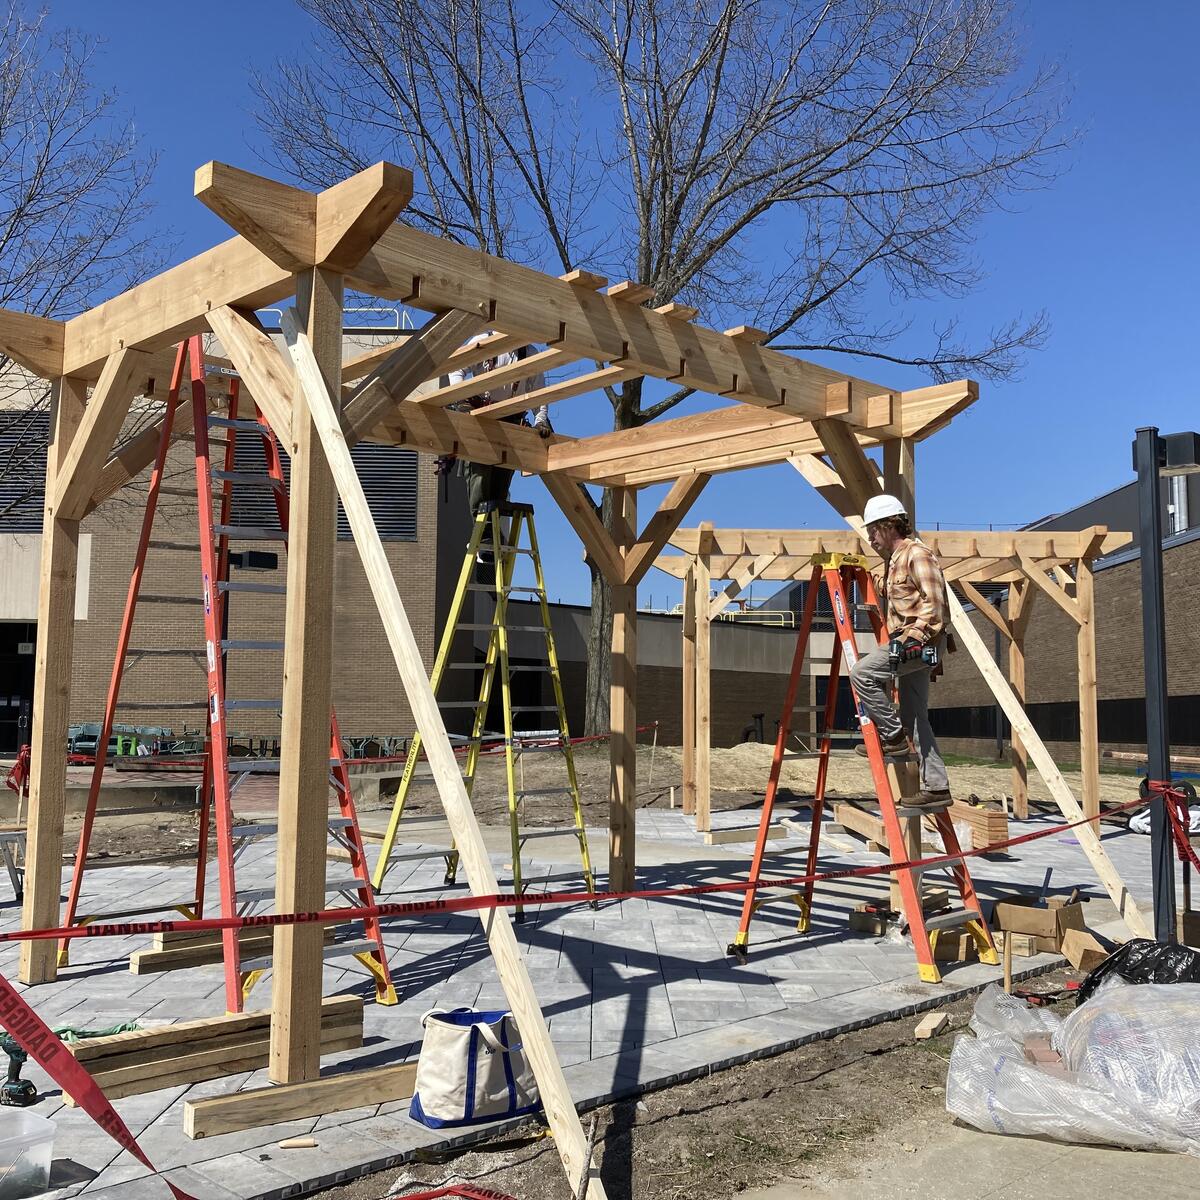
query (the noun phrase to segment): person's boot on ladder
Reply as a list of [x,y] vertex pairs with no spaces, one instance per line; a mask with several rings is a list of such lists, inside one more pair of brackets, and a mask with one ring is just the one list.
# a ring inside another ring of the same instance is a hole
[[[905,805],[936,811],[951,804],[948,775],[929,721],[928,696],[931,673],[938,664],[949,617],[944,576],[935,554],[914,535],[905,508],[897,498],[884,494],[869,499],[862,517],[870,544],[883,560],[885,570],[877,588],[885,609],[890,645],[879,646],[861,657],[850,670],[850,681],[861,704],[876,726],[885,757],[907,757],[909,750],[906,730],[911,733],[920,763],[921,785],[920,795],[905,800]],[[898,680],[899,714],[891,701],[892,676]],[[866,756],[866,746],[858,746],[856,752]]]

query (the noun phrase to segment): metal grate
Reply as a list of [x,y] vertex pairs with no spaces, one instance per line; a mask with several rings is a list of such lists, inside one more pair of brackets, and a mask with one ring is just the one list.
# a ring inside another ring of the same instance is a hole
[[49,419],[47,411],[25,408],[0,409],[0,532],[40,532],[42,527]]
[[[380,536],[384,540],[417,541],[418,454],[414,451],[391,446],[363,443],[352,449],[351,454]],[[241,526],[277,526],[275,503],[270,489],[235,486],[230,524]],[[234,470],[265,475],[266,467],[261,440],[256,435],[244,434],[237,437]],[[339,540],[352,540],[349,524],[339,502],[337,518],[337,536]],[[290,460],[282,445],[280,449],[284,479],[290,484]]]

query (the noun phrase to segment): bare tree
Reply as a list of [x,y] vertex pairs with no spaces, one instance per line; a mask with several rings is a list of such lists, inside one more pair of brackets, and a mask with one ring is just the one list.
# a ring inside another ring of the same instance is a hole
[[[59,318],[73,316],[95,300],[145,277],[161,262],[161,242],[143,231],[150,206],[143,197],[155,159],[142,153],[133,126],[117,118],[115,95],[97,90],[90,81],[96,42],[72,31],[51,32],[44,13],[30,15],[14,0],[0,19],[0,307]],[[49,389],[0,354],[0,521],[29,523],[40,518]]]
[[[1014,195],[1049,183],[1065,143],[1062,94],[1054,67],[1028,67],[1010,6],[1000,0],[445,0],[297,0],[321,31],[312,54],[258,77],[261,118],[279,164],[314,183],[329,183],[384,156],[415,166],[421,188],[406,218],[443,235],[555,271],[584,266],[651,285],[654,306],[675,300],[698,306],[712,322],[729,317],[763,327],[778,350],[842,353],[923,367],[934,378],[1010,376],[1047,334],[1044,317],[1009,316],[978,343],[959,336],[953,325],[917,339],[905,310],[924,297],[965,297],[980,279],[972,248],[979,220]],[[608,588],[594,572],[587,714],[591,731],[608,726],[607,640],[612,627]],[[607,390],[615,430],[639,426],[670,410],[690,393],[684,389],[644,396],[642,379]],[[917,357],[901,351],[916,339],[930,347]],[[608,496],[598,506],[611,529]]]

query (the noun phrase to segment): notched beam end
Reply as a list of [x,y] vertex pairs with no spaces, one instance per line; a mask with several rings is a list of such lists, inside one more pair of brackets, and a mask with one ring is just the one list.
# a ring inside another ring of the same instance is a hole
[[53,319],[0,308],[0,351],[26,370],[44,379],[54,379],[63,375],[64,346],[65,342],[64,323]]
[[344,273],[353,271],[410,202],[413,194],[413,180],[411,171],[383,160],[319,194],[316,199],[315,261],[321,266]]
[[209,161],[195,172],[194,194],[201,202],[282,269],[295,272],[310,268],[316,261],[317,195],[216,161]]

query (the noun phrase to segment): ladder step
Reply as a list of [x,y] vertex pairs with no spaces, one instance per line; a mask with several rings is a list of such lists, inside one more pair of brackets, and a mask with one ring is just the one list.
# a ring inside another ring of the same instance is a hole
[[229,418],[210,414],[208,418],[208,427],[254,432],[262,434],[270,434],[271,430],[258,420],[242,418]]
[[222,469],[213,469],[211,473],[213,480],[226,481],[249,487],[262,487],[274,490],[280,487],[279,481],[267,474],[242,471],[229,471]]
[[[369,939],[361,939],[355,941],[335,942],[323,947],[322,957],[323,961],[363,953],[377,952],[380,948],[377,943]],[[240,961],[240,970],[245,973],[256,970],[270,968],[273,963],[273,956]]]
[[197,543],[188,543],[160,540],[150,540],[147,544],[148,549],[173,550],[199,552],[201,546]]
[[[462,623],[455,627],[459,630],[480,631],[492,631],[501,627],[493,623]],[[525,626],[507,625],[503,627],[509,632],[536,632],[545,634],[547,632],[544,626]]]
[[446,701],[438,700],[438,708],[451,709],[477,709],[482,706],[483,701],[479,700],[461,701]]
[[408,861],[413,862],[447,857],[453,851],[448,848],[443,850],[417,851],[404,852],[399,854],[394,854],[388,859],[389,864]]
[[[232,830],[232,836],[237,839],[247,839],[275,835],[278,831],[278,823],[259,823],[235,826]],[[339,818],[330,818],[328,825],[330,830],[341,829],[351,826],[352,822],[349,818]]]
[[795,712],[824,713],[826,705],[822,704],[812,704],[810,705],[797,705],[791,710]]
[[516,793],[519,798],[524,798],[557,795],[572,795],[572,789],[568,787],[558,788],[540,789],[519,791]]
[[560,836],[570,836],[581,837],[583,832],[572,826],[568,827],[548,829],[539,829],[528,832],[521,831],[520,836],[522,842],[536,839]]
[[254,540],[287,542],[288,534],[277,528],[215,524],[213,528],[214,535],[223,535],[239,540]]
[[807,736],[815,740],[823,740],[827,739],[831,741],[846,740],[858,741],[863,739],[861,732],[834,731],[796,729],[792,729],[791,734],[798,736]]
[[246,650],[282,650],[285,643],[281,640],[270,640],[222,639],[221,646],[223,650],[235,649]]
[[202,598],[198,596],[191,596],[156,594],[141,593],[138,597],[138,603],[159,604],[197,605],[202,605]]
[[226,710],[279,710],[282,706],[282,699],[238,699],[230,700],[226,699],[225,704]]
[[218,591],[226,593],[234,592],[279,595],[286,595],[286,585],[268,584],[253,582],[231,581],[218,581]]
[[[275,898],[275,887],[238,891],[237,900],[239,905],[247,905]],[[352,878],[347,881],[339,880],[326,883],[325,890],[326,894],[337,892],[356,891],[368,885],[367,881]]]
[[118,701],[114,707],[120,709],[134,711],[175,710],[181,711],[190,710],[206,710],[208,706],[207,700],[191,701],[166,701],[144,702]]
[[[521,585],[514,585],[499,590],[507,595],[516,592],[526,592],[534,594],[540,594],[537,586]],[[484,593],[495,596],[497,590],[494,586],[484,583],[472,583],[467,586],[468,591]]]
[[816,750],[811,752],[800,752],[786,753],[781,756],[781,761],[808,759],[820,758],[822,753]]
[[277,774],[280,769],[280,758],[254,758],[248,757],[229,760],[227,766],[230,774],[248,774],[252,773]]
[[127,657],[143,656],[148,657],[188,657],[199,659],[204,658],[204,651],[197,649],[148,648],[129,648],[126,652]]
[[514,706],[510,709],[514,714],[526,712],[558,712],[557,705],[537,705],[535,706]]
[[926,930],[949,928],[966,924],[971,921],[982,921],[980,911],[962,908],[923,918]]
[[163,485],[158,489],[159,495],[166,495],[171,496],[197,498],[197,492],[195,488],[188,488]]

